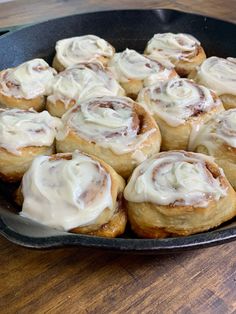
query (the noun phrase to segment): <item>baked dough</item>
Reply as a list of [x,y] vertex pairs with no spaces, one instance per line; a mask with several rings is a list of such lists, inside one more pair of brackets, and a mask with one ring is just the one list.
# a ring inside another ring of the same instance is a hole
[[172,62],[175,66],[176,71],[181,77],[185,77],[204,61],[206,57],[204,50],[201,45],[201,44],[196,38],[189,34],[184,34],[180,33],[176,34],[170,33],[158,33],[153,36],[148,43],[144,53],[154,59],[159,60],[166,59]]
[[47,155],[54,153],[55,147],[55,137],[57,129],[61,126],[59,119],[50,116],[48,112],[44,111],[40,113],[36,112],[33,110],[7,109],[9,110],[0,109],[0,178],[6,181],[12,182],[20,180],[25,172],[29,167],[33,159],[37,156],[42,154]]
[[161,150],[169,150],[180,149],[187,150],[190,135],[193,128],[195,129],[208,120],[215,114],[224,110],[224,108],[219,98],[215,94],[214,92],[187,79],[181,78],[176,78],[155,84],[140,91],[137,100],[147,110],[151,113],[159,126],[162,136]]
[[127,49],[120,53],[116,53],[109,63],[108,67],[114,75],[117,80],[125,90],[127,95],[135,100],[138,94],[138,93],[143,87],[151,85],[158,81],[163,80],[167,80],[173,77],[177,77],[177,74],[172,66],[165,66],[160,62],[151,59],[139,53],[134,50]]
[[47,99],[46,109],[54,116],[60,117],[77,102],[81,102],[86,99],[98,96],[111,95],[124,96],[125,94],[123,89],[113,77],[111,73],[98,62],[89,62],[87,63],[81,63],[73,67],[68,68],[56,76],[55,77],[52,82],[50,94]]
[[125,228],[127,218],[123,203],[123,190],[125,186],[124,180],[108,165],[103,161],[93,156],[87,155],[78,151],[71,153],[48,156],[39,156],[34,159],[30,168],[24,175],[21,186],[18,190],[16,200],[22,207],[20,214],[22,216],[56,229],[77,233],[82,233],[106,237],[114,237],[123,233]]
[[56,146],[58,152],[72,152],[77,149],[99,157],[109,164],[123,177],[127,178],[135,167],[148,157],[159,152],[161,139],[159,129],[153,118],[145,111],[143,107],[128,98],[111,96],[105,96],[90,99],[80,104],[76,105],[64,114],[62,118],[63,128],[57,137]]
[[42,59],[34,59],[23,63],[15,68],[6,69],[0,72],[0,107],[7,108],[11,108],[28,109],[32,108],[38,111],[42,111],[45,106],[45,96],[48,92],[50,88],[51,81],[56,73],[56,71],[52,68]]
[[236,109],[231,109],[220,113],[212,117],[207,123],[203,125],[192,134],[192,139],[189,146],[189,149],[198,152],[210,155],[214,157],[216,163],[223,169],[226,176],[232,186],[236,189]]
[[226,110],[227,109],[236,108],[236,58],[228,58],[226,59],[213,56],[205,60],[199,68],[191,73],[190,74],[190,78],[193,78],[196,82],[205,86],[215,91],[216,93],[221,99]]
[[145,161],[135,169],[124,191],[124,196],[127,201],[128,215],[132,228],[138,236],[146,238],[161,238],[169,236],[184,236],[208,230],[215,227],[232,218],[236,215],[236,194],[224,175],[223,171],[206,155],[181,151],[170,151],[160,153],[153,157]]
[[56,70],[61,71],[68,67],[70,67],[82,62],[99,62],[106,66],[109,60],[115,53],[115,48],[105,40],[97,36],[93,35],[85,35],[81,36],[63,39],[58,41],[55,48],[56,52],[53,62],[53,66]]

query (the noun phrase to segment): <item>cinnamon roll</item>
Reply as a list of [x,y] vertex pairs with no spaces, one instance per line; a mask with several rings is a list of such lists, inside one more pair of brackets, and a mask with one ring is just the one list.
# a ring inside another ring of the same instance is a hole
[[157,60],[166,59],[172,62],[175,66],[176,72],[181,76],[186,76],[206,59],[206,56],[201,44],[196,38],[189,34],[177,33],[179,34],[169,33],[158,33],[153,36],[148,43],[144,53],[145,54]]
[[172,151],[170,152],[163,152],[145,161],[135,169],[124,191],[124,196],[127,201],[128,215],[132,228],[138,236],[148,238],[159,238],[171,236],[184,236],[204,231],[213,228],[230,219],[236,215],[236,194],[224,175],[223,171],[206,155],[181,151]]
[[176,78],[171,80],[158,83],[149,87],[142,89],[139,94],[137,100],[147,110],[151,113],[159,126],[162,136],[162,142],[161,149],[166,150],[181,149],[186,150],[188,146],[189,138],[192,128],[201,124],[210,119],[210,117],[219,112],[224,110],[222,103],[215,93],[203,86],[198,85],[191,80],[180,78]]
[[158,81],[166,80],[177,76],[177,74],[172,66],[166,67],[161,63],[157,61],[140,54],[134,50],[127,49],[120,53],[116,53],[109,63],[108,67],[114,75],[117,80],[125,90],[128,96],[136,100],[137,95],[141,88],[153,84]]
[[70,67],[82,62],[92,62],[96,61],[101,62],[105,67],[109,60],[113,56],[115,52],[115,48],[105,40],[97,36],[93,35],[85,35],[83,36],[75,37],[63,39],[58,41],[55,48],[56,52],[53,62],[53,66],[56,70],[61,71],[68,67]]
[[159,151],[161,139],[159,129],[153,118],[139,105],[128,98],[111,96],[105,96],[90,99],[73,107],[62,116],[62,122],[64,126],[57,136],[57,141],[56,146],[58,152],[72,152],[77,149],[99,157],[112,166],[119,174],[125,178],[129,176],[135,167],[148,157]]
[[0,109],[0,178],[12,182],[20,180],[34,158],[35,157],[42,154],[49,155],[54,152],[55,140],[55,136],[58,129],[61,125],[61,123],[58,118],[54,118],[46,111],[39,113],[33,110],[5,109]]
[[203,85],[214,90],[221,99],[225,108],[225,109],[236,108],[236,58],[228,58],[226,59],[213,56],[205,60],[199,68],[191,73],[190,76],[192,78],[198,83]]
[[47,98],[47,103],[46,107],[49,112],[54,116],[60,117],[70,108],[78,101],[80,102],[88,98],[98,96],[111,95],[124,96],[125,93],[123,89],[113,77],[112,74],[99,63],[93,63],[81,63],[76,66],[69,68],[55,76],[52,82],[50,95]]
[[236,191],[236,109],[231,109],[220,113],[214,116],[205,124],[196,130],[193,130],[189,147],[189,149],[198,152],[210,155],[214,157],[217,164],[222,167],[227,178]]
[[21,186],[17,192],[17,201],[22,207],[21,216],[28,218],[40,223],[56,229],[77,233],[83,233],[93,235],[108,237],[114,237],[123,233],[126,225],[126,213],[124,209],[122,200],[123,198],[122,194],[125,184],[124,180],[108,165],[103,161],[77,151],[70,154],[58,154],[50,156],[39,156],[34,159],[29,169],[24,175]]
[[47,95],[52,80],[55,74],[56,76],[56,71],[52,68],[42,59],[34,59],[23,63],[16,67],[3,70],[0,73],[0,107],[27,109],[33,108],[37,111],[42,111],[45,105],[45,101],[44,96]]

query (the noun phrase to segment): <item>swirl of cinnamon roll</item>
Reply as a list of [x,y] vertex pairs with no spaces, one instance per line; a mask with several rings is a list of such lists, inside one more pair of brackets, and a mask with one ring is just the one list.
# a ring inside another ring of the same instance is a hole
[[200,46],[200,42],[190,34],[186,34],[178,33],[180,34],[168,33],[159,33],[154,35],[152,39],[147,43],[146,53],[150,55],[157,53],[161,54],[172,60],[182,59],[189,62],[189,59],[197,55],[198,49]]
[[177,34],[171,33],[158,33],[153,36],[148,43],[144,53],[157,60],[164,58],[170,60],[174,65],[175,63],[177,73],[184,76],[191,72],[197,65],[201,64],[206,57],[203,49],[200,42],[196,38],[189,34],[185,34],[181,33]]
[[[119,203],[119,195],[122,191],[124,187],[124,182],[122,178],[116,174],[114,170],[103,162],[95,158],[77,151],[70,154],[60,154],[49,156],[39,156],[33,161],[31,166],[24,176],[22,182],[21,188],[18,193],[22,193],[23,201],[21,215],[48,226],[61,230],[83,233],[98,234],[103,233],[103,236],[115,236],[124,231],[126,221],[125,214]],[[114,219],[117,220],[117,214],[120,219],[117,226],[113,226]],[[106,231],[104,231],[104,225],[106,225]]]
[[9,110],[0,109],[0,176],[9,181],[16,181],[20,179],[25,171],[27,170],[33,158],[38,155],[43,154],[50,154],[54,152],[54,143],[56,134],[61,125],[60,119],[52,117],[46,110],[40,113],[33,110],[7,109]]
[[89,63],[81,63],[73,67],[67,69],[55,76],[51,86],[51,90],[50,94],[47,99],[47,108],[50,113],[55,116],[61,117],[64,113],[78,101],[80,102],[88,98],[97,97],[95,96],[113,95],[124,96],[124,90],[113,77],[112,74],[99,63]]
[[100,61],[104,65],[106,65],[108,61],[114,54],[115,50],[113,46],[103,39],[97,36],[93,35],[86,35],[82,36],[63,39],[58,41],[55,48],[56,49],[56,53],[55,57],[53,61],[53,67],[60,71],[64,70],[65,68],[70,67],[82,62],[89,62]]
[[20,98],[31,99],[36,97],[40,95],[46,95],[48,90],[50,86],[51,81],[56,73],[54,69],[49,67],[49,65],[42,59],[34,59],[21,64],[15,68],[12,68],[4,70],[0,73],[0,83],[1,93],[2,93],[8,96],[12,96],[16,98]]
[[[191,80],[180,78],[176,78],[168,81],[160,82],[157,84],[147,87],[140,91],[137,100],[147,110],[153,115],[159,126],[163,137],[162,146],[162,150],[181,149],[187,149],[191,128],[204,122],[212,115],[224,109],[220,100],[213,91],[210,90],[203,86],[198,85]],[[172,141],[174,137],[176,141]]]
[[58,151],[65,152],[72,151],[78,148],[87,153],[96,155],[104,160],[109,164],[120,174],[124,176],[128,176],[134,167],[143,160],[152,154],[159,151],[160,145],[160,135],[158,127],[152,117],[139,105],[128,98],[112,96],[105,96],[90,99],[86,101],[76,105],[63,115],[62,120],[65,128],[57,135],[57,147]]
[[193,130],[191,137],[190,136],[191,140],[189,145],[189,149],[211,155],[215,158],[216,163],[222,167],[224,171],[226,176],[234,188],[236,190],[236,109],[231,109],[220,113],[214,116],[206,123],[196,130]]
[[0,72],[0,105],[7,107],[16,107],[22,109],[26,109],[33,108],[37,110],[41,110],[44,102],[43,96],[47,94],[50,88],[51,83],[53,78],[56,74],[56,71],[52,68],[42,59],[34,59],[23,63],[16,67],[7,69]]
[[197,72],[192,74],[193,78],[199,83],[209,88],[213,89],[216,93],[221,98],[226,109],[232,108],[236,107],[235,102],[236,104],[236,64],[233,58],[227,58],[227,59],[216,57],[211,57],[206,59],[198,69]]
[[[236,197],[235,193],[225,177],[221,169],[210,159],[205,155],[180,151],[174,151],[170,152],[163,152],[145,161],[135,169],[124,192],[125,198],[128,202],[129,217],[134,231],[143,236],[152,237],[160,237],[173,234],[180,235],[185,235],[206,230],[219,224],[233,217],[236,213]],[[225,214],[222,210],[221,204],[224,209],[228,206]]]
[[51,116],[47,111],[44,111],[39,113],[33,110],[26,110],[10,109],[8,110],[0,109],[0,147],[4,148],[13,154],[17,155],[21,155],[21,148],[31,146],[51,146],[53,143],[56,135],[57,129],[59,129],[61,125],[60,120]]
[[115,77],[121,85],[126,91],[127,95],[132,96],[132,99],[136,97],[140,89],[144,86],[148,86],[158,81],[162,80],[166,80],[177,75],[173,69],[173,65],[172,67],[166,67],[161,63],[157,61],[140,54],[134,50],[127,49],[120,53],[116,53],[109,63],[108,66],[111,71]]

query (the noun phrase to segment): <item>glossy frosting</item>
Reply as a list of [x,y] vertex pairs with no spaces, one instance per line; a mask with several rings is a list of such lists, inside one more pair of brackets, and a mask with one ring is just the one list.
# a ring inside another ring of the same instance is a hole
[[41,95],[46,95],[50,89],[52,78],[56,75],[56,71],[52,68],[42,59],[34,59],[21,64],[14,68],[7,69],[0,72],[0,92],[8,96],[12,96],[16,98],[20,98],[31,99]]
[[51,116],[47,111],[44,111],[39,113],[33,110],[28,110],[10,109],[8,110],[0,109],[0,147],[4,148],[13,154],[18,155],[21,153],[19,149],[24,147],[33,146],[51,146],[54,142],[57,130],[61,127],[61,123],[59,119]]
[[94,222],[104,210],[106,208],[113,208],[113,203],[111,193],[111,179],[109,175],[99,162],[77,151],[72,154],[71,159],[63,159],[62,156],[70,156],[70,154],[58,154],[59,158],[55,160],[47,156],[40,156],[35,158],[29,170],[25,173],[22,183],[22,191],[24,199],[21,215],[48,226],[67,231],[76,227],[88,225]]
[[110,149],[117,154],[122,154],[130,152],[141,146],[144,141],[154,132],[156,132],[156,129],[152,129],[141,134],[139,134],[139,128],[140,128],[138,116],[133,107],[134,102],[131,99],[123,97],[107,96],[101,97],[93,98],[75,106],[65,113],[62,118],[62,121],[64,125],[64,130],[58,134],[57,139],[61,140],[65,138],[70,130],[71,130],[79,134],[79,136],[89,141],[99,143],[99,145]]
[[177,60],[191,61],[191,59],[198,54],[198,50],[200,46],[200,42],[194,37],[192,35],[179,33],[180,34],[166,33],[159,33],[154,35],[148,43],[146,48],[145,53],[158,59],[158,56],[170,59],[173,62]]
[[224,111],[212,117],[213,118],[203,125],[197,130],[195,130],[191,136],[191,140],[189,145],[189,149],[194,150],[200,145],[204,145],[208,150],[208,152],[214,155],[214,151],[217,146],[223,143],[231,147],[236,148],[236,109],[229,109],[231,110]]
[[65,67],[73,66],[81,62],[89,62],[96,61],[100,57],[106,57],[111,58],[114,53],[114,49],[108,42],[101,38],[97,36],[93,35],[86,35],[82,36],[63,39],[58,41],[55,48],[56,50],[56,55],[61,64]]
[[213,56],[205,60],[201,65],[198,70],[197,74],[195,78],[198,82],[212,89],[219,95],[227,94],[236,95],[236,65],[235,58],[230,58],[226,59]]
[[51,94],[48,98],[48,100],[54,103],[58,100],[60,100],[67,105],[69,104],[71,100],[77,101],[77,100],[81,101],[88,98],[105,95],[123,95],[124,91],[118,83],[113,77],[109,71],[105,70],[101,64],[97,63],[82,63],[78,65],[70,68],[69,68],[55,76],[52,83]]
[[175,78],[170,80],[158,83],[149,87],[142,89],[139,94],[137,101],[145,107],[150,113],[158,116],[164,120],[169,125],[174,127],[184,123],[187,120],[192,117],[196,117],[200,113],[208,112],[214,107],[221,105],[221,100],[213,98],[213,93],[206,87],[198,85],[191,80],[179,78]]
[[144,87],[152,84],[158,80],[165,80],[169,78],[173,71],[173,67],[167,68],[163,66],[160,62],[153,60],[145,56],[140,54],[134,50],[127,49],[120,53],[116,53],[112,59],[109,64],[109,68],[113,73],[115,77],[119,82],[123,83],[128,82],[131,80],[144,80]]
[[226,190],[222,187],[218,178],[214,178],[213,176],[206,166],[206,162],[210,158],[200,154],[173,151],[171,152],[163,152],[145,161],[135,169],[125,190],[124,195],[127,200],[133,202],[150,202],[159,205],[177,205],[186,206],[191,205],[195,207],[206,207],[211,199],[217,200],[226,195]]

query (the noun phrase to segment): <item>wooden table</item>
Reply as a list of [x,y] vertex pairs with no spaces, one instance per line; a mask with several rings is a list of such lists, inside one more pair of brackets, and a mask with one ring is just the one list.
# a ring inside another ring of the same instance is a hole
[[[138,256],[114,254],[106,252],[73,248],[50,250],[31,250],[14,245],[0,237],[0,313],[101,313],[158,313],[162,314],[171,313],[209,313],[216,314],[236,312],[236,243],[234,242],[210,248],[163,256]],[[113,8],[152,8],[165,7],[202,13],[230,20],[236,22],[236,0],[227,0],[222,5],[222,0],[164,1],[102,1],[53,0],[29,1],[21,1],[11,1],[0,5],[0,28],[7,28],[17,24],[31,23],[37,21],[78,12],[101,10]]]

